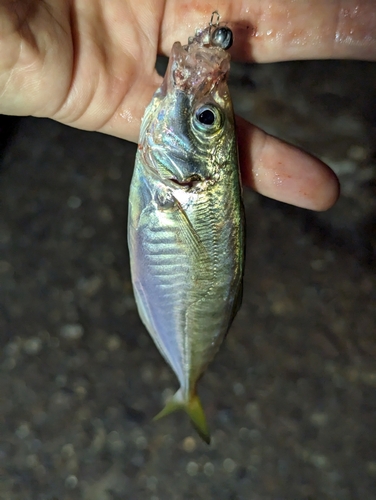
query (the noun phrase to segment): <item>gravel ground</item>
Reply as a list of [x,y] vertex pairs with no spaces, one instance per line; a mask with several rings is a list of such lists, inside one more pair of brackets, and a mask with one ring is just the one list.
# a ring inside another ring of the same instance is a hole
[[74,130],[47,120],[22,119],[10,142],[6,135],[16,123],[7,119],[0,124],[3,133],[0,181],[0,330],[1,334],[0,435],[0,500],[208,500],[370,500],[375,498],[376,460],[375,450],[376,376],[376,174],[376,65],[363,63],[315,62],[234,67],[232,82],[236,110],[273,133],[320,155],[334,167],[342,179],[343,195],[335,208],[321,215],[270,201],[246,189],[247,237],[247,260],[243,306],[223,347],[200,383],[200,392],[212,431],[213,441],[209,447],[198,440],[184,414],[176,414],[155,423],[150,421],[177,386],[176,380],[157,351],[138,318],[131,287],[126,240],[127,197],[136,146],[111,137]]

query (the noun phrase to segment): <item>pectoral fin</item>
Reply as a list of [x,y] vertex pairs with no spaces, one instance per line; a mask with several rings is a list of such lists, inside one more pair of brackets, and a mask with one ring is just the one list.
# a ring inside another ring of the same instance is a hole
[[204,260],[209,259],[208,253],[200,237],[192,224],[183,208],[178,200],[174,197],[175,202],[175,206],[178,222],[178,232],[181,238],[186,245],[193,250],[195,254],[200,260]]

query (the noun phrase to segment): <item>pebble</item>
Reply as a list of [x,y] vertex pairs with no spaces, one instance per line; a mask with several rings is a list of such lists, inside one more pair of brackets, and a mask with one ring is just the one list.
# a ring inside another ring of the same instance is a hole
[[246,414],[254,421],[256,421],[260,419],[261,415],[259,407],[260,406],[256,403],[248,403],[246,406],[245,411],[246,409]]
[[[48,417],[47,413],[41,410],[39,411],[37,411],[34,413],[32,421],[34,425],[38,426],[42,426],[46,421]],[[39,447],[41,447],[41,442],[38,440],[34,440],[33,444],[34,443],[39,443]]]
[[138,436],[136,439],[136,445],[139,450],[142,450],[147,449],[148,445],[148,442],[145,436]]
[[226,458],[223,462],[223,467],[226,472],[231,473],[235,470],[236,466],[236,464],[233,459],[229,458]]
[[316,412],[311,415],[310,420],[313,425],[317,427],[322,427],[326,425],[328,421],[328,415],[324,413],[320,412]]
[[364,147],[356,144],[350,146],[347,152],[348,157],[353,160],[360,162],[365,161],[369,155],[368,149]]
[[273,300],[270,306],[271,311],[276,315],[278,316],[280,315],[284,315],[290,313],[294,308],[292,303],[288,298],[284,297],[285,298],[278,298]]
[[111,431],[107,437],[107,441],[108,445],[112,452],[116,454],[122,451],[125,445],[118,432],[116,431]]
[[197,463],[192,461],[189,461],[186,467],[186,472],[191,476],[196,476],[199,468]]
[[312,454],[310,458],[311,463],[316,467],[319,469],[322,469],[327,467],[329,463],[329,462],[326,456],[319,454]]
[[96,431],[95,435],[91,443],[91,449],[96,453],[102,450],[105,444],[107,435],[105,429],[99,427]]
[[64,338],[68,340],[77,340],[81,338],[83,336],[84,332],[83,326],[77,323],[78,324],[67,324],[61,327],[60,331],[60,335]]
[[146,485],[149,490],[154,491],[157,489],[158,481],[158,479],[154,476],[149,476],[146,480]]
[[115,351],[119,349],[121,345],[121,339],[116,335],[112,335],[108,338],[107,343],[107,349],[110,351]]
[[206,462],[203,469],[205,475],[210,477],[213,476],[215,470],[214,465],[210,462]]
[[132,465],[133,465],[138,468],[142,468],[145,463],[145,458],[143,453],[142,453],[139,452],[134,455],[133,456],[131,460]]
[[238,396],[242,396],[245,392],[245,389],[243,384],[239,382],[237,382],[233,384],[233,390],[234,394]]
[[18,341],[20,340],[18,337],[17,341],[13,341],[8,343],[5,347],[4,352],[6,356],[8,356],[12,357],[18,354],[19,350],[19,346],[20,342]]
[[10,371],[14,369],[16,365],[16,359],[12,357],[8,357],[10,358],[5,359],[2,365],[2,367],[4,370],[5,371]]
[[51,395],[50,401],[52,406],[57,407],[68,409],[71,405],[71,396],[65,392],[61,390],[59,390]]
[[189,453],[193,452],[196,448],[196,442],[194,438],[190,437],[186,437],[183,442],[183,450]]
[[34,337],[34,338],[27,339],[24,343],[23,348],[26,353],[30,355],[35,355],[39,353],[42,348],[42,341],[38,337]]
[[65,486],[70,489],[74,489],[76,488],[78,484],[78,480],[76,476],[74,475],[70,475],[66,478],[65,482]]
[[15,433],[17,437],[21,439],[25,439],[30,433],[29,425],[26,423],[22,423],[17,429]]
[[82,199],[77,196],[76,196],[73,195],[68,198],[67,203],[68,207],[72,209],[76,209],[80,207],[82,203]]
[[66,385],[67,381],[67,375],[65,374],[58,374],[55,379],[55,384],[59,387],[63,387]]
[[27,456],[25,461],[27,467],[32,469],[38,466],[39,463],[37,455],[33,454]]
[[38,465],[37,465],[35,469],[34,468],[35,473],[39,478],[43,478],[45,477],[47,472],[45,467],[41,464],[40,464]]
[[65,459],[72,458],[74,455],[75,457],[75,450],[73,445],[74,444],[68,443],[64,445],[63,446],[61,450],[61,454]]
[[326,262],[322,259],[315,259],[310,262],[310,264],[311,268],[315,271],[322,271],[325,267]]

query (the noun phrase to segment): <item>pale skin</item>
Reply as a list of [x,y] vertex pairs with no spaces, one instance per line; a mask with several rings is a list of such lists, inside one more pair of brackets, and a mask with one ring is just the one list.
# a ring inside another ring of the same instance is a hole
[[[338,58],[376,60],[376,0],[235,0],[229,1],[190,0],[0,0],[0,114],[47,117],[81,129],[97,131],[137,142],[142,113],[162,79],[155,71],[156,54],[168,55],[174,41],[181,40],[184,44],[197,27],[203,27],[209,20],[213,10],[218,10],[234,31],[235,41],[230,53],[235,60],[265,62],[299,59]],[[268,135],[242,119],[237,120],[243,182],[269,197],[312,210],[324,210],[333,205],[339,194],[338,181],[330,169],[320,161],[291,146]]]

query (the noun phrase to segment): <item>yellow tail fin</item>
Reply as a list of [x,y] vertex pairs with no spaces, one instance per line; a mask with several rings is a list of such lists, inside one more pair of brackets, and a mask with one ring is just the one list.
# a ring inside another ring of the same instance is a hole
[[162,411],[155,416],[153,420],[157,420],[177,410],[184,410],[188,415],[193,426],[203,440],[208,444],[210,444],[210,435],[205,416],[200,400],[196,392],[191,394],[188,401],[185,401],[180,390],[180,388],[170,401],[168,401]]

